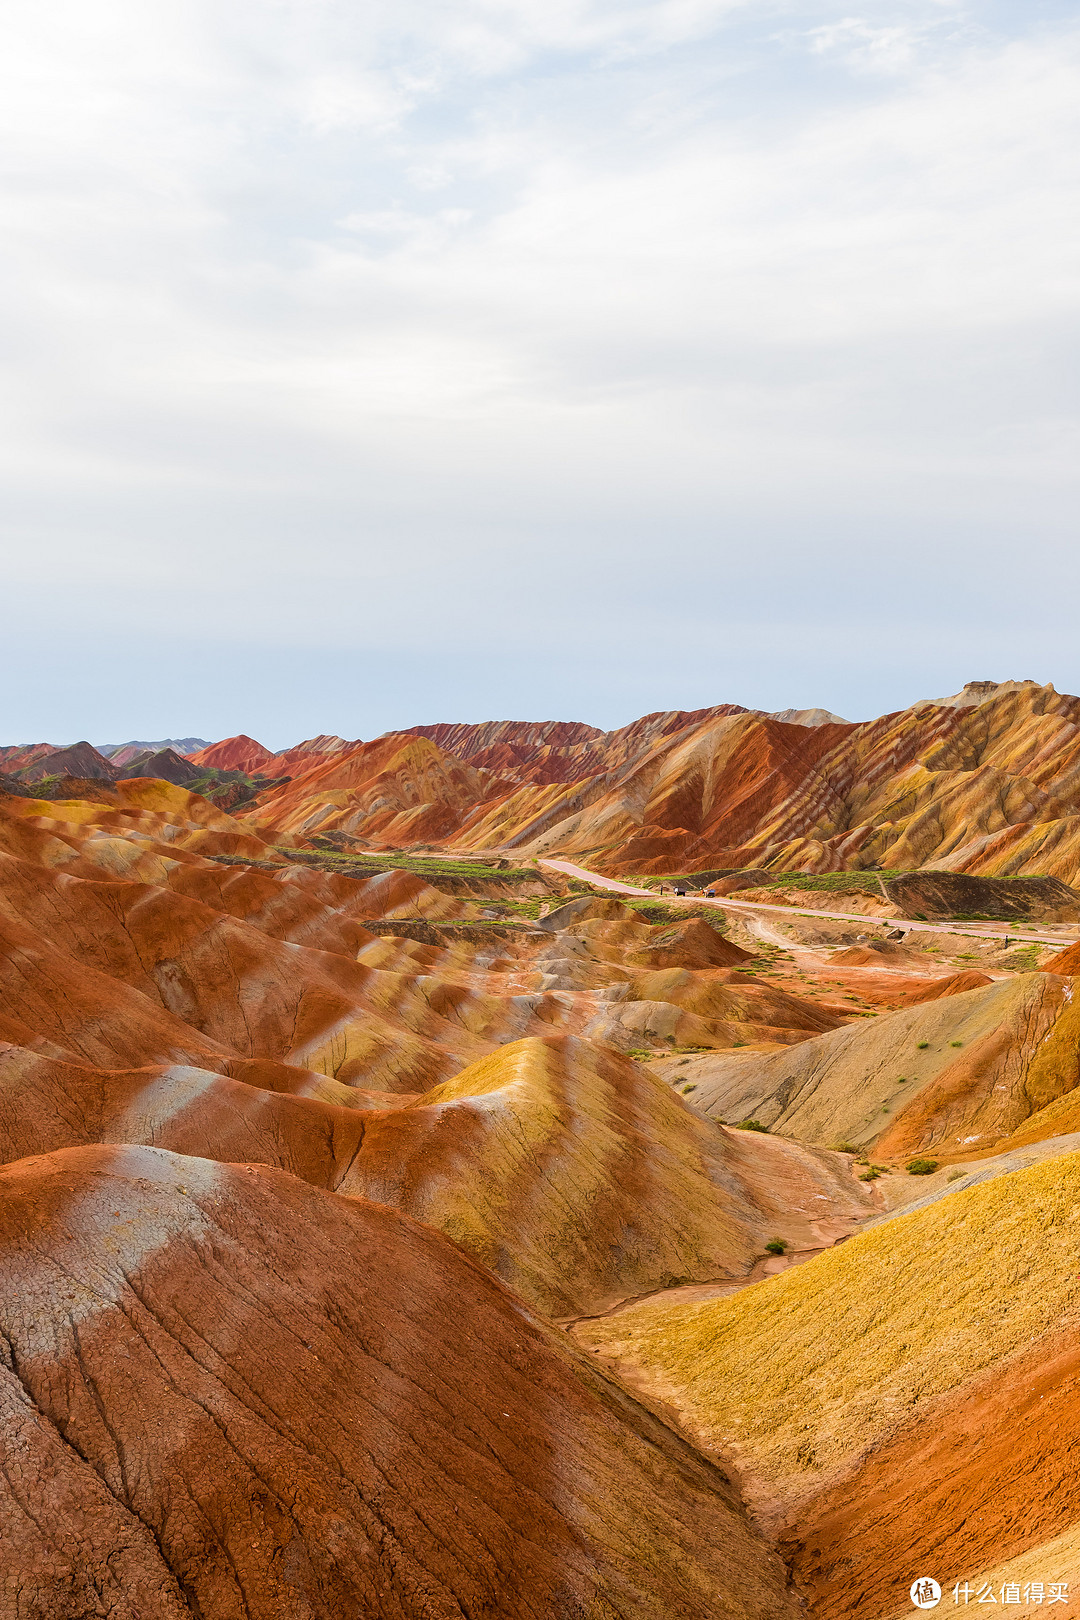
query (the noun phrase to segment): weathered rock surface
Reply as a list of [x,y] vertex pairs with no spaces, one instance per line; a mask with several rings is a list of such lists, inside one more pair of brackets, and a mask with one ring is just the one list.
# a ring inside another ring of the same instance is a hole
[[5,1570],[0,1613],[44,1620],[187,1620],[309,1620],[564,1616],[760,1620],[796,1615],[780,1562],[749,1528],[726,1479],[620,1392],[485,1272],[437,1234],[378,1204],[334,1198],[278,1171],[209,1163],[148,1148],[94,1146],[27,1159],[0,1172],[0,1242],[6,1285],[2,1299],[0,1524]]
[[1080,941],[1059,952],[1043,964],[1043,971],[1072,976],[1080,975]]
[[987,1152],[1080,1084],[1080,1002],[1073,998],[1073,980],[1050,974],[1026,974],[870,1018],[769,1056],[713,1056],[696,1065],[693,1105],[713,1117],[734,1121],[754,1117],[774,1131],[827,1145],[843,1140],[870,1147],[878,1158],[900,1158],[930,1151],[955,1159]]
[[690,1281],[747,1275],[780,1217],[809,1244],[843,1235],[872,1208],[839,1156],[784,1142],[747,1141],[697,1118],[659,1081],[624,1059],[582,1040],[555,1039],[514,1042],[422,1096],[397,1098],[356,1089],[290,1065],[230,1062],[228,1075],[186,1064],[129,1070],[94,1069],[15,1045],[0,1049],[0,1163],[93,1143],[152,1145],[195,1157],[278,1167],[319,1188],[371,1197],[438,1227],[546,1314],[572,1316],[605,1309],[613,1302]]
[[[746,1522],[730,1472],[790,1561],[814,1620],[882,1620],[902,1611],[909,1567],[1012,1570],[1076,1530],[1075,1212],[1080,1105],[1080,1009],[1067,951],[1044,970],[992,981],[993,952],[867,940],[815,918],[808,939],[856,947],[827,955],[795,944],[768,912],[735,926],[754,958],[699,916],[651,927],[634,904],[583,894],[541,919],[525,873],[458,874],[415,877],[279,847],[326,829],[339,848],[450,837],[540,849],[550,837],[708,874],[905,855],[958,867],[915,874],[907,904],[989,912],[1000,889],[1025,917],[1074,904],[1061,882],[985,883],[960,869],[1001,855],[962,831],[1027,815],[1031,839],[1066,849],[1071,699],[1017,682],[865,726],[796,724],[732,709],[649,716],[616,734],[557,726],[425,728],[362,745],[318,737],[262,764],[290,781],[258,809],[264,837],[178,785],[135,776],[62,798],[0,798],[0,1449],[0,1620],[386,1616],[388,1620],[632,1620],[795,1620],[779,1563]],[[686,1433],[700,1457],[607,1378],[606,1366]],[[894,1172],[865,1184],[840,1143],[857,1143]],[[922,1153],[941,1161],[924,1181],[895,1171]],[[588,1358],[530,1312],[563,1321]]]
[[1080,1523],[1080,1360],[1076,1344],[1080,1305],[1075,1223],[1080,1187],[1080,1155],[1074,1153],[996,1178],[880,1224],[841,1246],[731,1297],[691,1303],[648,1301],[577,1327],[576,1337],[624,1374],[708,1453],[738,1471],[749,1501],[782,1542],[815,1620],[858,1620],[908,1613],[907,1587],[917,1573],[948,1572],[961,1579],[1069,1533]]
[[889,895],[904,916],[922,915],[931,920],[969,915],[980,915],[1004,921],[1026,919],[1042,922],[1080,922],[1080,892],[1054,878],[1018,878],[1006,881],[955,873],[927,871],[909,874],[890,881],[886,886]]

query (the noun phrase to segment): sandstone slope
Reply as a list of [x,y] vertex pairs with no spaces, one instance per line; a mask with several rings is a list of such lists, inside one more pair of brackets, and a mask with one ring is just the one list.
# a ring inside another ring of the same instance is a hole
[[0,1237],[4,1258],[0,1516],[11,1614],[109,1620],[248,1620],[439,1617],[577,1615],[586,1620],[666,1616],[768,1620],[795,1614],[780,1564],[748,1527],[727,1481],[591,1368],[490,1276],[437,1234],[382,1206],[326,1195],[279,1171],[213,1164],[148,1148],[90,1147],[26,1159],[0,1172]]
[[1047,974],[1024,974],[866,1019],[783,1051],[762,1056],[711,1056],[694,1064],[694,1105],[710,1116],[735,1122],[752,1117],[778,1133],[824,1144],[846,1141],[872,1148],[876,1157],[897,1159],[929,1151],[954,1159],[986,1152],[1080,1083],[1080,1003],[1074,997],[1074,980]]
[[733,1143],[651,1075],[611,1048],[684,1040],[715,1049],[756,1039],[775,1046],[806,1040],[840,1022],[836,1014],[756,980],[744,953],[701,920],[653,927],[617,901],[573,900],[533,931],[485,942],[432,945],[367,930],[403,917],[441,922],[461,904],[410,873],[392,871],[359,879],[265,858],[202,857],[203,839],[223,841],[229,818],[165,784],[125,784],[110,803],[58,803],[47,818],[31,800],[5,822],[20,853],[0,853],[0,1041],[0,1153],[8,1160],[96,1142],[149,1144],[213,1160],[264,1162],[328,1190],[365,1192],[440,1227],[544,1311],[573,1316],[673,1284],[748,1274],[782,1209],[812,1243],[846,1230],[867,1208],[843,1161],[794,1146]]
[[1080,1312],[1076,1220],[1080,1199],[1080,1155],[1070,1154],[959,1192],[924,1209],[896,1217],[800,1266],[730,1297],[686,1304],[651,1300],[576,1328],[577,1339],[630,1379],[708,1453],[737,1471],[749,1500],[784,1545],[816,1620],[878,1620],[908,1610],[907,1587],[918,1572],[976,1573],[1067,1532],[1080,1522],[1080,1371],[1076,1338]]
[[875,866],[899,872],[927,867],[963,874],[1050,876],[1071,883],[1080,871],[1080,700],[1029,682],[977,683],[964,701],[925,702],[866,723],[799,724],[726,704],[691,713],[655,714],[608,734],[575,724],[492,722],[485,725],[421,727],[343,752],[324,775],[306,773],[263,801],[258,824],[280,836],[301,837],[317,828],[339,829],[372,845],[436,840],[474,848],[505,847],[526,856],[558,853],[591,858],[611,873],[656,873],[742,867],[813,871]]
[[268,1164],[327,1190],[368,1196],[439,1228],[547,1315],[578,1316],[669,1286],[748,1274],[778,1222],[810,1248],[847,1234],[873,1207],[839,1155],[725,1132],[695,1117],[660,1082],[624,1059],[577,1039],[527,1040],[505,1047],[423,1096],[398,1098],[349,1087],[288,1065],[230,1063],[228,1074],[184,1064],[128,1070],[95,1069],[15,1046],[0,1049],[0,1162],[96,1143],[153,1145],[200,1158]]

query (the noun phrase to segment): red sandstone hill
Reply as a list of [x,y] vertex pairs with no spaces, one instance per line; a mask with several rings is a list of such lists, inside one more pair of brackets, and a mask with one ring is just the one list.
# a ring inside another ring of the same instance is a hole
[[218,769],[243,771],[252,774],[262,772],[273,758],[272,752],[248,736],[241,734],[207,746],[188,756],[189,764],[196,766],[207,766]]
[[297,774],[320,763],[322,758],[348,753],[362,746],[360,739],[349,741],[335,735],[321,734],[290,747],[274,756],[272,774],[276,776]]
[[[461,903],[410,874],[392,871],[360,879],[272,862],[258,840],[220,831],[230,819],[189,792],[136,780],[119,783],[110,803],[0,803],[0,933],[0,1038],[18,1049],[0,1075],[0,1135],[19,1156],[95,1139],[146,1141],[209,1157],[267,1159],[328,1187],[354,1187],[423,1215],[480,1255],[532,1300],[573,1310],[660,1285],[672,1273],[689,1278],[744,1271],[767,1234],[721,1191],[733,1176],[680,1101],[616,1052],[686,1045],[723,1050],[752,1041],[786,1047],[839,1026],[839,1012],[791,995],[744,972],[747,956],[701,922],[653,927],[616,902],[572,904],[536,931],[492,943],[431,946],[363,926],[456,916]],[[222,865],[213,858],[224,844],[244,847],[262,866]],[[591,1256],[588,1241],[607,1220],[610,1238]],[[356,1129],[358,1111],[394,1114]],[[748,1207],[762,1206],[761,1186],[744,1194]]]
[[[362,1614],[405,1620],[482,1615],[795,1619],[782,1564],[748,1525],[734,1486],[531,1313],[536,1309],[576,1316],[675,1283],[746,1276],[778,1220],[817,1243],[849,1230],[868,1208],[841,1155],[719,1131],[646,1069],[582,1032],[602,1023],[614,1042],[802,1040],[839,1020],[740,971],[746,957],[701,924],[651,927],[618,904],[481,948],[374,936],[363,922],[454,916],[460,902],[401,871],[357,879],[287,863],[203,799],[165,783],[132,778],[87,801],[0,800],[0,1161],[0,1335],[0,1560],[18,1571],[21,1612],[46,1620],[202,1616],[204,1620]],[[458,780],[427,739],[408,738],[440,782]],[[385,779],[401,764],[402,740],[368,753]]]
[[749,1527],[728,1480],[648,1414],[442,1236],[381,1205],[327,1195],[284,1173],[127,1146],[74,1148],[20,1161],[0,1173],[0,1254],[3,1258],[0,1509],[5,1573],[18,1584],[18,1613],[56,1620],[108,1615],[114,1620],[273,1620],[301,1614],[310,1620],[568,1616],[772,1620],[797,1614],[780,1561]]
[[306,740],[276,754],[244,733],[207,745],[187,756],[193,764],[276,777],[310,769],[324,762],[327,757],[353,751],[361,746],[360,740],[349,742],[339,737],[325,734]]
[[323,735],[276,754],[247,737],[230,738],[192,755],[193,761],[292,777],[289,785],[265,793],[253,821],[271,837],[304,841],[314,832],[339,832],[373,848],[440,842],[466,849],[500,848],[526,858],[557,853],[586,859],[614,874],[745,867],[818,871],[871,866],[992,875],[1039,874],[1072,881],[1080,866],[1080,701],[1033,682],[973,683],[956,698],[924,703],[861,725],[842,722],[822,711],[784,711],[792,720],[731,706],[654,713],[610,733],[578,722],[493,722],[420,726],[363,744]]
[[0,770],[9,774],[13,774],[36,762],[61,751],[57,746],[46,743],[38,744],[12,745],[0,745]]
[[650,714],[618,730],[605,733],[579,722],[485,722],[477,725],[445,724],[411,728],[412,734],[428,737],[446,752],[517,781],[543,785],[559,782],[571,782],[618,767],[646,744],[712,718],[748,712],[735,705],[721,705],[716,708],[691,712],[673,711]]
[[1063,975],[1080,975],[1080,944],[1074,944],[1059,953],[1044,964],[1044,970]]
[[109,761],[85,740],[60,749],[47,744],[3,751],[10,757],[0,760],[3,769],[25,781],[34,782],[45,776],[70,776],[111,782],[116,775]]
[[[728,706],[692,713],[654,714],[616,732],[584,737],[580,728],[509,723],[421,728],[435,754],[402,758],[386,801],[354,750],[352,780],[340,779],[341,798],[322,796],[320,777],[301,778],[260,806],[257,823],[275,836],[304,837],[316,825],[375,843],[432,840],[467,848],[501,848],[524,857],[556,853],[587,858],[612,873],[667,872],[748,866],[811,871],[876,866],[907,871],[923,867],[985,875],[1038,874],[1072,880],[1080,869],[1080,700],[1032,682],[980,683],[957,699],[923,703],[865,724],[795,724]],[[455,758],[484,768],[483,779],[428,791],[434,759],[444,778],[453,775]],[[368,746],[376,752],[395,745],[386,737]],[[400,816],[410,802],[425,813]]]
[[492,775],[444,753],[426,738],[396,733],[356,747],[322,755],[284,787],[264,795],[252,819],[257,826],[304,837],[315,831],[357,832],[363,840],[395,846],[414,842],[449,839],[480,812],[488,801],[505,795],[508,786]]

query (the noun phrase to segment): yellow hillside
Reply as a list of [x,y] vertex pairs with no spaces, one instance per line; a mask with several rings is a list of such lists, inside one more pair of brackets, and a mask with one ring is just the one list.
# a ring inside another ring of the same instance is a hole
[[620,1300],[690,1281],[745,1276],[779,1222],[797,1243],[813,1246],[832,1240],[867,1212],[865,1196],[840,1157],[793,1144],[729,1133],[697,1117],[666,1086],[632,1062],[579,1038],[522,1039],[483,1057],[409,1106],[368,1122],[361,1151],[339,1190],[394,1204],[446,1233],[541,1310],[563,1317],[593,1312]]
[[794,1500],[821,1486],[822,1480],[866,1452],[925,1403],[995,1365],[1080,1311],[1080,1154],[1075,1153],[955,1194],[928,1208],[888,1221],[799,1267],[727,1298],[687,1304],[649,1301],[577,1329],[579,1341],[613,1359],[673,1409],[688,1433],[709,1452],[736,1462],[752,1497]]

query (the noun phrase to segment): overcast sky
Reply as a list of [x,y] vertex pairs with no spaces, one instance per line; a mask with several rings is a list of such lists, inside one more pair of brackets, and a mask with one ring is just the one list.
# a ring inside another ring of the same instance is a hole
[[984,678],[1034,677],[1080,691],[1077,352],[1080,297],[1080,17],[1075,0],[871,0],[848,9],[812,0],[229,0],[7,0],[0,65],[3,591],[0,742],[250,733],[275,746],[321,730],[366,738],[392,726],[451,719],[576,717],[615,726],[645,711],[732,701],[763,708],[820,705],[859,719]]

